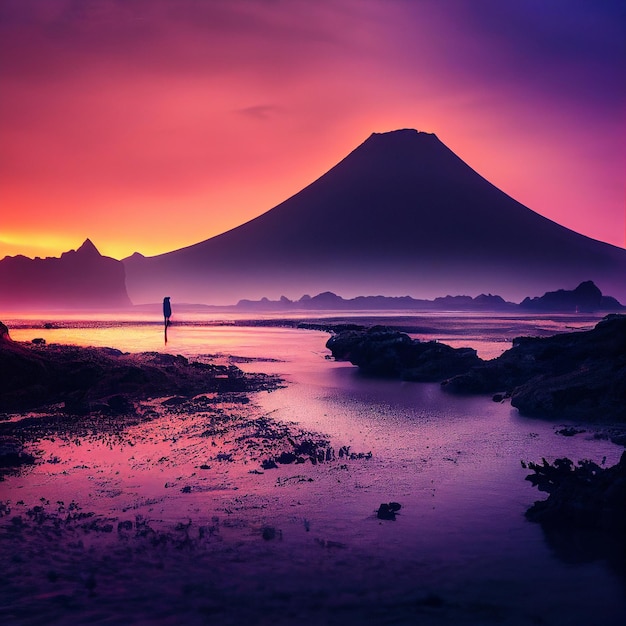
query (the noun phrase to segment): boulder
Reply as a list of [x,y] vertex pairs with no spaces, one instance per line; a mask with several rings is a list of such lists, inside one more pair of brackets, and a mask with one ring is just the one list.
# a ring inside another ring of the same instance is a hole
[[382,326],[375,326],[367,330],[350,330],[338,333],[329,339],[326,345],[337,360],[347,360],[356,365],[364,374],[416,381],[431,382],[439,381],[459,373],[468,371],[472,367],[483,362],[472,348],[454,348],[438,342],[421,342],[417,339],[410,338],[407,334]]
[[545,338],[521,337],[514,340],[513,347],[499,357],[443,382],[441,387],[446,391],[460,393],[486,393],[503,392],[511,397],[511,404],[524,414],[530,416],[612,421],[626,421],[626,315],[611,314],[597,324],[593,330],[565,333]]

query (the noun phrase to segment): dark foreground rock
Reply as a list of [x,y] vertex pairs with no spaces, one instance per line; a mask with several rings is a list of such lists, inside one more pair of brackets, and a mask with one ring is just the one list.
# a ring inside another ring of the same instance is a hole
[[502,392],[511,398],[511,404],[524,415],[605,421],[626,421],[626,315],[609,315],[589,331],[566,333],[544,338],[521,337],[514,340],[513,347],[494,360],[486,362],[443,383],[443,390],[460,393],[487,393]]
[[600,559],[606,560],[612,568],[623,575],[626,571],[626,488],[626,451],[618,464],[605,469],[588,460],[580,461],[576,465],[568,458],[558,459],[551,465],[544,458],[541,463],[529,463],[528,468],[534,472],[525,479],[550,495],[546,500],[535,502],[526,512],[526,518],[541,525],[548,543],[558,556],[567,562],[576,563],[591,562]]
[[367,330],[350,330],[338,333],[329,339],[326,345],[337,360],[347,360],[356,365],[366,374],[371,375],[399,378],[406,380],[428,382],[439,382],[444,379],[469,370],[473,366],[483,363],[472,348],[453,348],[445,344],[433,341],[425,342],[410,338],[407,334],[381,326],[375,326]]
[[528,467],[533,473],[525,478],[540,490],[549,493],[548,499],[535,502],[526,513],[527,519],[545,524],[604,530],[610,532],[623,532],[626,525],[626,453],[624,451],[618,464],[606,469],[589,460],[579,461],[576,466],[569,458],[558,459],[551,465],[544,458],[542,464],[529,462]]
[[67,412],[74,414],[86,414],[95,409],[113,414],[132,412],[134,400],[171,395],[188,396],[213,392],[241,392],[277,388],[278,378],[260,374],[245,374],[237,367],[189,360],[182,356],[153,352],[134,354],[123,353],[115,349],[71,346],[67,345],[23,344],[12,341],[3,324],[0,335],[0,411],[12,412],[26,411],[49,405],[63,403]]

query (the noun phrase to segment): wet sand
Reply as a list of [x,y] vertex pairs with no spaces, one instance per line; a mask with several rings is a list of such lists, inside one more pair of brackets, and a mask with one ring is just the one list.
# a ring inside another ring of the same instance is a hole
[[[528,433],[503,434],[491,451],[500,466],[518,477],[525,498],[514,493],[507,502],[483,473],[488,466],[472,446],[481,410],[506,414],[499,405],[473,400],[462,423],[453,414],[436,427],[448,432],[436,447],[426,439],[391,461],[380,448],[374,451],[336,433],[332,438],[316,425],[320,417],[307,416],[302,387],[290,386],[280,391],[208,392],[189,398],[177,395],[138,401],[133,415],[67,416],[61,409],[26,415],[14,415],[0,423],[2,434],[21,438],[36,461],[0,482],[0,621],[9,624],[360,624],[557,624],[622,624],[626,601],[618,601],[620,577],[607,580],[604,563],[593,556],[560,582],[540,567],[545,549],[513,525],[508,537],[494,534],[490,555],[485,560],[472,544],[489,541],[487,519],[521,519],[527,505],[541,496],[524,484],[517,454],[545,435],[538,425],[528,425]],[[473,484],[482,485],[491,503],[479,510],[468,501],[466,523],[434,528],[428,511],[432,508],[435,521],[454,514],[455,501],[446,499],[446,490],[458,499]],[[403,505],[394,521],[377,519],[379,504],[393,500]],[[614,462],[619,455],[602,440],[593,444]],[[296,414],[291,424],[279,407],[285,405]],[[242,358],[249,372],[263,364]],[[439,391],[424,386],[425,403]],[[223,355],[214,364],[228,366],[234,361]],[[572,597],[572,609],[554,598]],[[383,416],[375,418],[382,432],[386,428]],[[286,365],[272,360],[272,372]],[[584,435],[576,435],[567,445],[575,445]]]

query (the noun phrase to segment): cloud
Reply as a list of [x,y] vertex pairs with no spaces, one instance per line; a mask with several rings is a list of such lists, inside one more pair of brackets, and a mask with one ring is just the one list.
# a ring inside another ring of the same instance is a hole
[[236,113],[251,119],[265,121],[281,113],[281,108],[273,105],[256,105],[235,110]]

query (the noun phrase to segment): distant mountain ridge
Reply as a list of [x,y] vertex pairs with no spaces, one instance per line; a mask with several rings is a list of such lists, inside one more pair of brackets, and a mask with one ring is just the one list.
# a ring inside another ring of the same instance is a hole
[[255,301],[243,299],[237,303],[236,308],[244,310],[258,311],[285,310],[434,310],[476,310],[502,311],[516,309],[518,304],[507,302],[499,296],[482,294],[474,298],[462,295],[438,297],[433,300],[417,299],[407,296],[394,297],[380,296],[358,296],[354,298],[346,299],[331,292],[324,292],[312,297],[307,295],[295,301],[290,300],[283,296],[280,300],[273,301],[266,298]]
[[582,312],[620,310],[626,309],[612,296],[604,296],[598,287],[591,281],[585,281],[575,289],[570,291],[562,289],[546,293],[542,296],[533,298],[527,297],[519,304],[522,309],[537,311],[561,311]]
[[432,300],[416,299],[409,296],[396,297],[374,296],[359,296],[355,298],[346,299],[331,292],[324,292],[312,297],[307,295],[295,301],[290,300],[284,296],[274,301],[264,298],[255,301],[243,299],[237,303],[236,308],[241,310],[254,311],[325,310],[371,310],[468,311],[517,312],[526,310],[533,311],[574,313],[579,312],[604,312],[625,311],[626,307],[611,296],[604,296],[592,281],[585,281],[573,290],[560,290],[556,292],[549,292],[540,297],[527,297],[519,304],[506,301],[498,295],[482,294],[474,298],[463,295],[438,297]]
[[8,256],[0,261],[0,306],[3,310],[44,309],[101,309],[124,308],[132,305],[126,290],[124,265],[120,261],[101,255],[89,238],[78,249],[63,253],[60,258],[52,257],[31,259],[24,256]]
[[591,276],[601,289],[621,299],[626,299],[626,251],[573,232],[531,211],[489,183],[460,159],[433,134],[407,129],[373,135],[316,181],[266,213],[230,231],[189,247],[148,258],[136,253],[125,260],[128,293],[135,303],[159,301],[165,293],[177,301],[223,304],[246,298],[278,298],[280,294],[334,292],[350,297],[375,292],[389,297],[409,293],[420,298],[433,298],[443,293],[498,293],[508,300],[519,300],[530,293],[540,293],[580,281],[580,277]]

